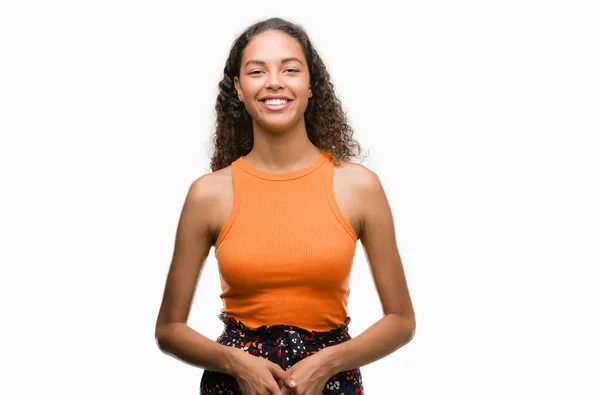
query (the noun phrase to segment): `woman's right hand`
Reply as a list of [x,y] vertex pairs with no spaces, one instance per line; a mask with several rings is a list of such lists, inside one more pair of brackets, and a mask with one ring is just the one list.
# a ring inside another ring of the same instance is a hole
[[236,379],[243,395],[281,395],[282,393],[278,383],[279,380],[286,382],[290,379],[289,374],[284,371],[281,367],[265,358],[258,356],[251,355],[240,349],[234,349],[235,367],[232,376]]

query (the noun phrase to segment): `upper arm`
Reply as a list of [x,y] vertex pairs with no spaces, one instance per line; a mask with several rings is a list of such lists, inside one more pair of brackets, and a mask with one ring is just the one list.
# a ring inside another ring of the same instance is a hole
[[214,199],[214,188],[210,188],[210,173],[197,179],[190,185],[180,216],[176,233],[173,255],[156,324],[156,330],[157,334],[163,327],[172,322],[187,322],[188,315],[198,279],[204,263],[212,246],[212,237],[209,227],[209,215]]
[[374,172],[361,165],[361,170],[359,191],[361,198],[363,211],[361,216],[362,220],[361,243],[365,251],[382,305],[384,314],[395,313],[414,320],[414,312],[399,252],[397,246],[393,218],[390,206],[379,178]]

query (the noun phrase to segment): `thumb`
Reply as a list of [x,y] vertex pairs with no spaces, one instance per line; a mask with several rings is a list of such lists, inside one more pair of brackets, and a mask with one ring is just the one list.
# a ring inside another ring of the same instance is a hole
[[287,371],[285,371],[278,365],[274,363],[272,363],[270,370],[274,377],[287,386],[291,388],[295,387],[296,383],[295,382],[292,378],[291,376],[291,372]]

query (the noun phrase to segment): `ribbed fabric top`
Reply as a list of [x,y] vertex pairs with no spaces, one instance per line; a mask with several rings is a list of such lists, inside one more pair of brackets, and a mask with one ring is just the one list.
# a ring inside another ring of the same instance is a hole
[[326,331],[343,325],[346,317],[351,269],[356,249],[357,236],[338,206],[333,193],[333,162],[327,152],[321,152],[318,158],[306,167],[292,172],[278,173],[265,172],[252,166],[241,156],[231,165],[234,191],[233,208],[215,243],[215,251],[221,280],[223,308],[220,312],[244,322],[249,327],[282,324],[296,325],[311,330]]

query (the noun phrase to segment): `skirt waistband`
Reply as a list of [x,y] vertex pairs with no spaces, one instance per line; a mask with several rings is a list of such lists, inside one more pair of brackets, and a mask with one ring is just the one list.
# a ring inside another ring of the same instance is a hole
[[316,331],[288,324],[282,324],[269,326],[263,325],[259,327],[252,328],[234,318],[221,313],[218,318],[225,324],[225,329],[216,341],[223,345],[241,349],[253,355],[264,357],[286,369],[290,367],[298,361],[327,347],[342,343],[351,339],[348,328],[351,318],[347,316],[343,325],[327,331]]
[[352,317],[347,316],[343,325],[328,331],[318,331],[310,330],[297,326],[286,324],[281,324],[269,326],[265,325],[254,328],[249,327],[241,321],[222,313],[217,316],[225,325],[225,331],[229,336],[240,337],[276,338],[286,334],[292,333],[296,334],[303,340],[325,339],[334,338],[348,334],[348,327]]

